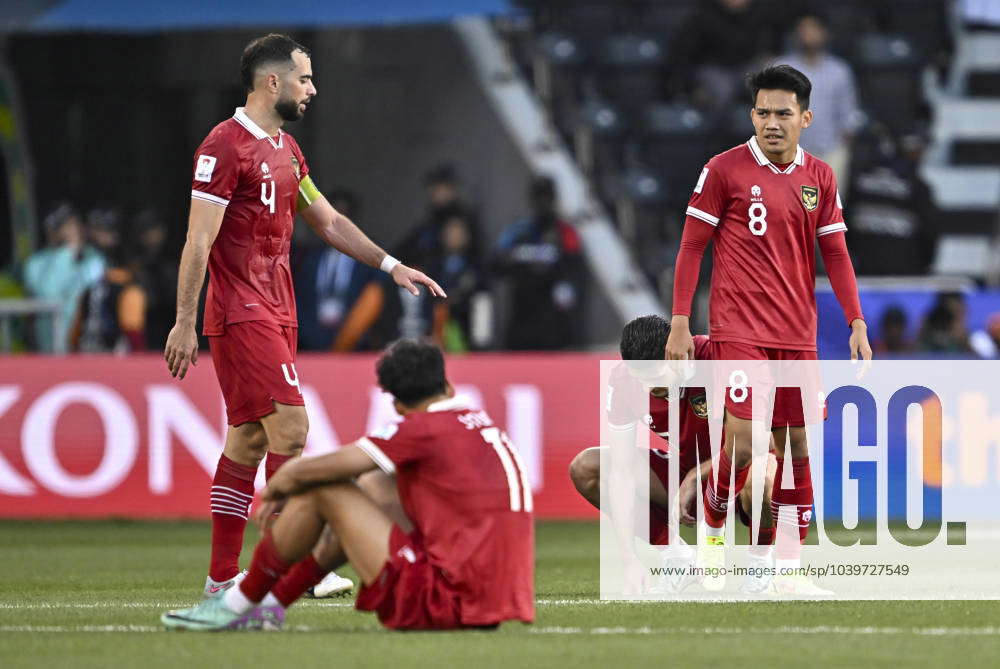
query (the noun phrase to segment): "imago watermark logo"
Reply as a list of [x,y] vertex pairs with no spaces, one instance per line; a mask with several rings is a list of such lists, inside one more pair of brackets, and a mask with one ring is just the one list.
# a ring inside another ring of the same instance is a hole
[[1000,585],[989,573],[1000,544],[1000,363],[979,361],[877,361],[869,367],[847,361],[602,361],[601,441],[599,463],[601,522],[601,595],[607,599],[822,598],[855,599],[912,599],[997,598]]

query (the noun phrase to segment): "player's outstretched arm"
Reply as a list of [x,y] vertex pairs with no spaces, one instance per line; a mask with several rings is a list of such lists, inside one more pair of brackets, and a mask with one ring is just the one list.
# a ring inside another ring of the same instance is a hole
[[178,280],[176,321],[167,338],[165,349],[165,358],[171,375],[183,379],[190,364],[196,364],[198,351],[196,327],[198,301],[204,279],[209,253],[220,229],[226,208],[204,200],[192,198],[187,236],[181,257]]
[[338,250],[370,266],[379,268],[389,273],[397,284],[415,295],[419,294],[419,285],[425,286],[434,297],[446,297],[445,293],[437,283],[423,273],[398,262],[369,238],[349,219],[338,212],[319,191],[314,191],[308,205],[299,211],[307,223],[321,239]]

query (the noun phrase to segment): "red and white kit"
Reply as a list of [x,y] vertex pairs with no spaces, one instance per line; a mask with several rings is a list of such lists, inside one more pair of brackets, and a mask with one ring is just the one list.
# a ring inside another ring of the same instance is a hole
[[[675,276],[673,314],[690,315],[701,258],[708,240],[714,241],[709,321],[713,360],[816,360],[815,243],[818,238],[832,285],[849,323],[862,316],[854,273],[846,247],[844,217],[835,178],[830,166],[799,148],[792,163],[777,166],[767,158],[754,138],[711,159],[702,171],[690,201]],[[800,396],[796,389],[779,389],[775,401],[773,426],[804,425]],[[750,402],[735,402],[727,392],[726,409],[738,417],[750,419]]]
[[208,265],[210,277],[204,315],[204,334],[209,336],[214,363],[226,403],[228,423],[234,425],[257,420],[273,411],[272,401],[294,405],[304,405],[294,364],[297,321],[289,252],[300,182],[309,172],[304,156],[292,136],[282,131],[272,138],[238,108],[233,117],[217,125],[196,150],[191,198],[210,202],[226,208],[221,228],[210,253]]
[[390,557],[374,584],[363,586],[356,603],[358,609],[376,611],[384,626],[400,629],[445,629],[461,627],[492,626],[506,620],[532,621],[534,617],[533,578],[534,553],[533,504],[529,482],[519,455],[504,432],[482,411],[469,409],[461,399],[455,398],[432,404],[427,411],[407,414],[402,422],[357,442],[385,472],[395,474],[402,507],[416,529],[407,535],[396,525],[390,539]]

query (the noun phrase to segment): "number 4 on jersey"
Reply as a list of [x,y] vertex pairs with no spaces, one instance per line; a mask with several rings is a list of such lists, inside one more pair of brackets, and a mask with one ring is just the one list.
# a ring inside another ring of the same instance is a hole
[[480,434],[487,443],[491,445],[499,458],[507,478],[510,498],[510,511],[518,511],[533,512],[533,501],[531,488],[527,480],[524,466],[517,451],[513,446],[506,434],[497,427],[491,427],[480,430]]
[[[261,200],[264,205],[269,208],[269,212],[274,215],[275,211],[275,183],[272,179],[271,181],[266,181],[261,184]],[[267,195],[268,185],[270,185],[270,196]]]

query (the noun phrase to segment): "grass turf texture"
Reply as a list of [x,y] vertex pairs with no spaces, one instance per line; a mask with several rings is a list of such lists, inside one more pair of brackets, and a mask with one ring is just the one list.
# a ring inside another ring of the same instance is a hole
[[[434,666],[519,667],[572,666],[624,666],[640,660],[677,667],[733,662],[761,666],[945,666],[958,660],[967,666],[991,666],[1000,655],[999,602],[802,602],[727,604],[637,604],[596,602],[598,587],[598,524],[540,522],[537,534],[537,620],[533,626],[509,623],[496,632],[395,633],[382,630],[373,615],[353,611],[349,600],[306,601],[288,614],[289,631],[278,634],[252,633],[209,634],[160,632],[159,615],[165,608],[193,603],[199,597],[207,562],[208,524],[200,523],[78,522],[8,522],[0,522],[0,662],[3,667],[121,666],[164,667]],[[789,635],[767,632],[769,626],[799,628]],[[252,528],[248,533],[244,562],[256,537]]]

